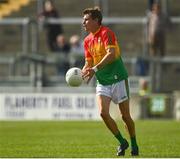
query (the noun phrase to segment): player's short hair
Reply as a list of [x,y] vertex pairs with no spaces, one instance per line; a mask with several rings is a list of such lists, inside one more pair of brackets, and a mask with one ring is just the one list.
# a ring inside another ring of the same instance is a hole
[[95,19],[98,19],[98,22],[101,26],[102,20],[102,14],[100,8],[97,6],[93,7],[95,8],[87,8],[83,11],[83,15],[88,14],[92,17],[93,21]]

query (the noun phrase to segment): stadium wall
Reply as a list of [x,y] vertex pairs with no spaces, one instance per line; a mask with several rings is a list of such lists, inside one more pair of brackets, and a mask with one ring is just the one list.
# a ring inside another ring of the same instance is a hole
[[[98,109],[94,87],[80,87],[76,88],[64,87],[58,88],[48,88],[41,90],[34,90],[30,88],[26,88],[19,90],[14,90],[8,91],[8,89],[4,91],[1,90],[0,97],[0,120],[101,120]],[[135,93],[131,95],[130,106],[130,112],[133,119],[151,119],[155,118],[162,119],[162,118],[167,119],[167,118],[180,120],[180,97],[178,92],[176,92],[173,97],[167,94],[152,94],[141,96]],[[117,105],[111,103],[110,112],[114,119],[121,119],[120,112]]]

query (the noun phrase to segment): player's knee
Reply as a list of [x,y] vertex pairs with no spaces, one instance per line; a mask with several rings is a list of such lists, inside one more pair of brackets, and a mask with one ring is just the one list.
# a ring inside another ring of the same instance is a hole
[[101,111],[100,114],[100,116],[104,119],[110,116],[111,115],[107,112]]

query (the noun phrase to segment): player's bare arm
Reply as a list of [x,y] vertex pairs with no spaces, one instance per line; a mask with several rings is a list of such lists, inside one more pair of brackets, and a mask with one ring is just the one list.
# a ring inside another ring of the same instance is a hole
[[115,59],[115,49],[113,48],[108,48],[107,51],[107,53],[103,58],[95,67],[97,67],[97,69],[101,69],[102,68],[106,65],[113,62]]

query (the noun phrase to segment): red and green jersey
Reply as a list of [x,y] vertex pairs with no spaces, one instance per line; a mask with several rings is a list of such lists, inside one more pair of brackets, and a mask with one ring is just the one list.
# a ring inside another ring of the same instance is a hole
[[116,36],[115,35],[108,27],[102,26],[101,26],[97,32],[93,34],[91,33],[86,37],[84,41],[85,55],[86,61],[91,60],[92,60],[94,65],[95,65],[100,62],[107,53],[106,49],[107,50],[109,48],[114,48],[115,50],[115,59],[112,63],[108,64],[101,69],[98,70],[95,75],[99,83],[103,85],[109,85],[118,82],[122,80],[127,79],[128,75],[128,74],[125,68],[122,60],[120,55],[120,51]]

